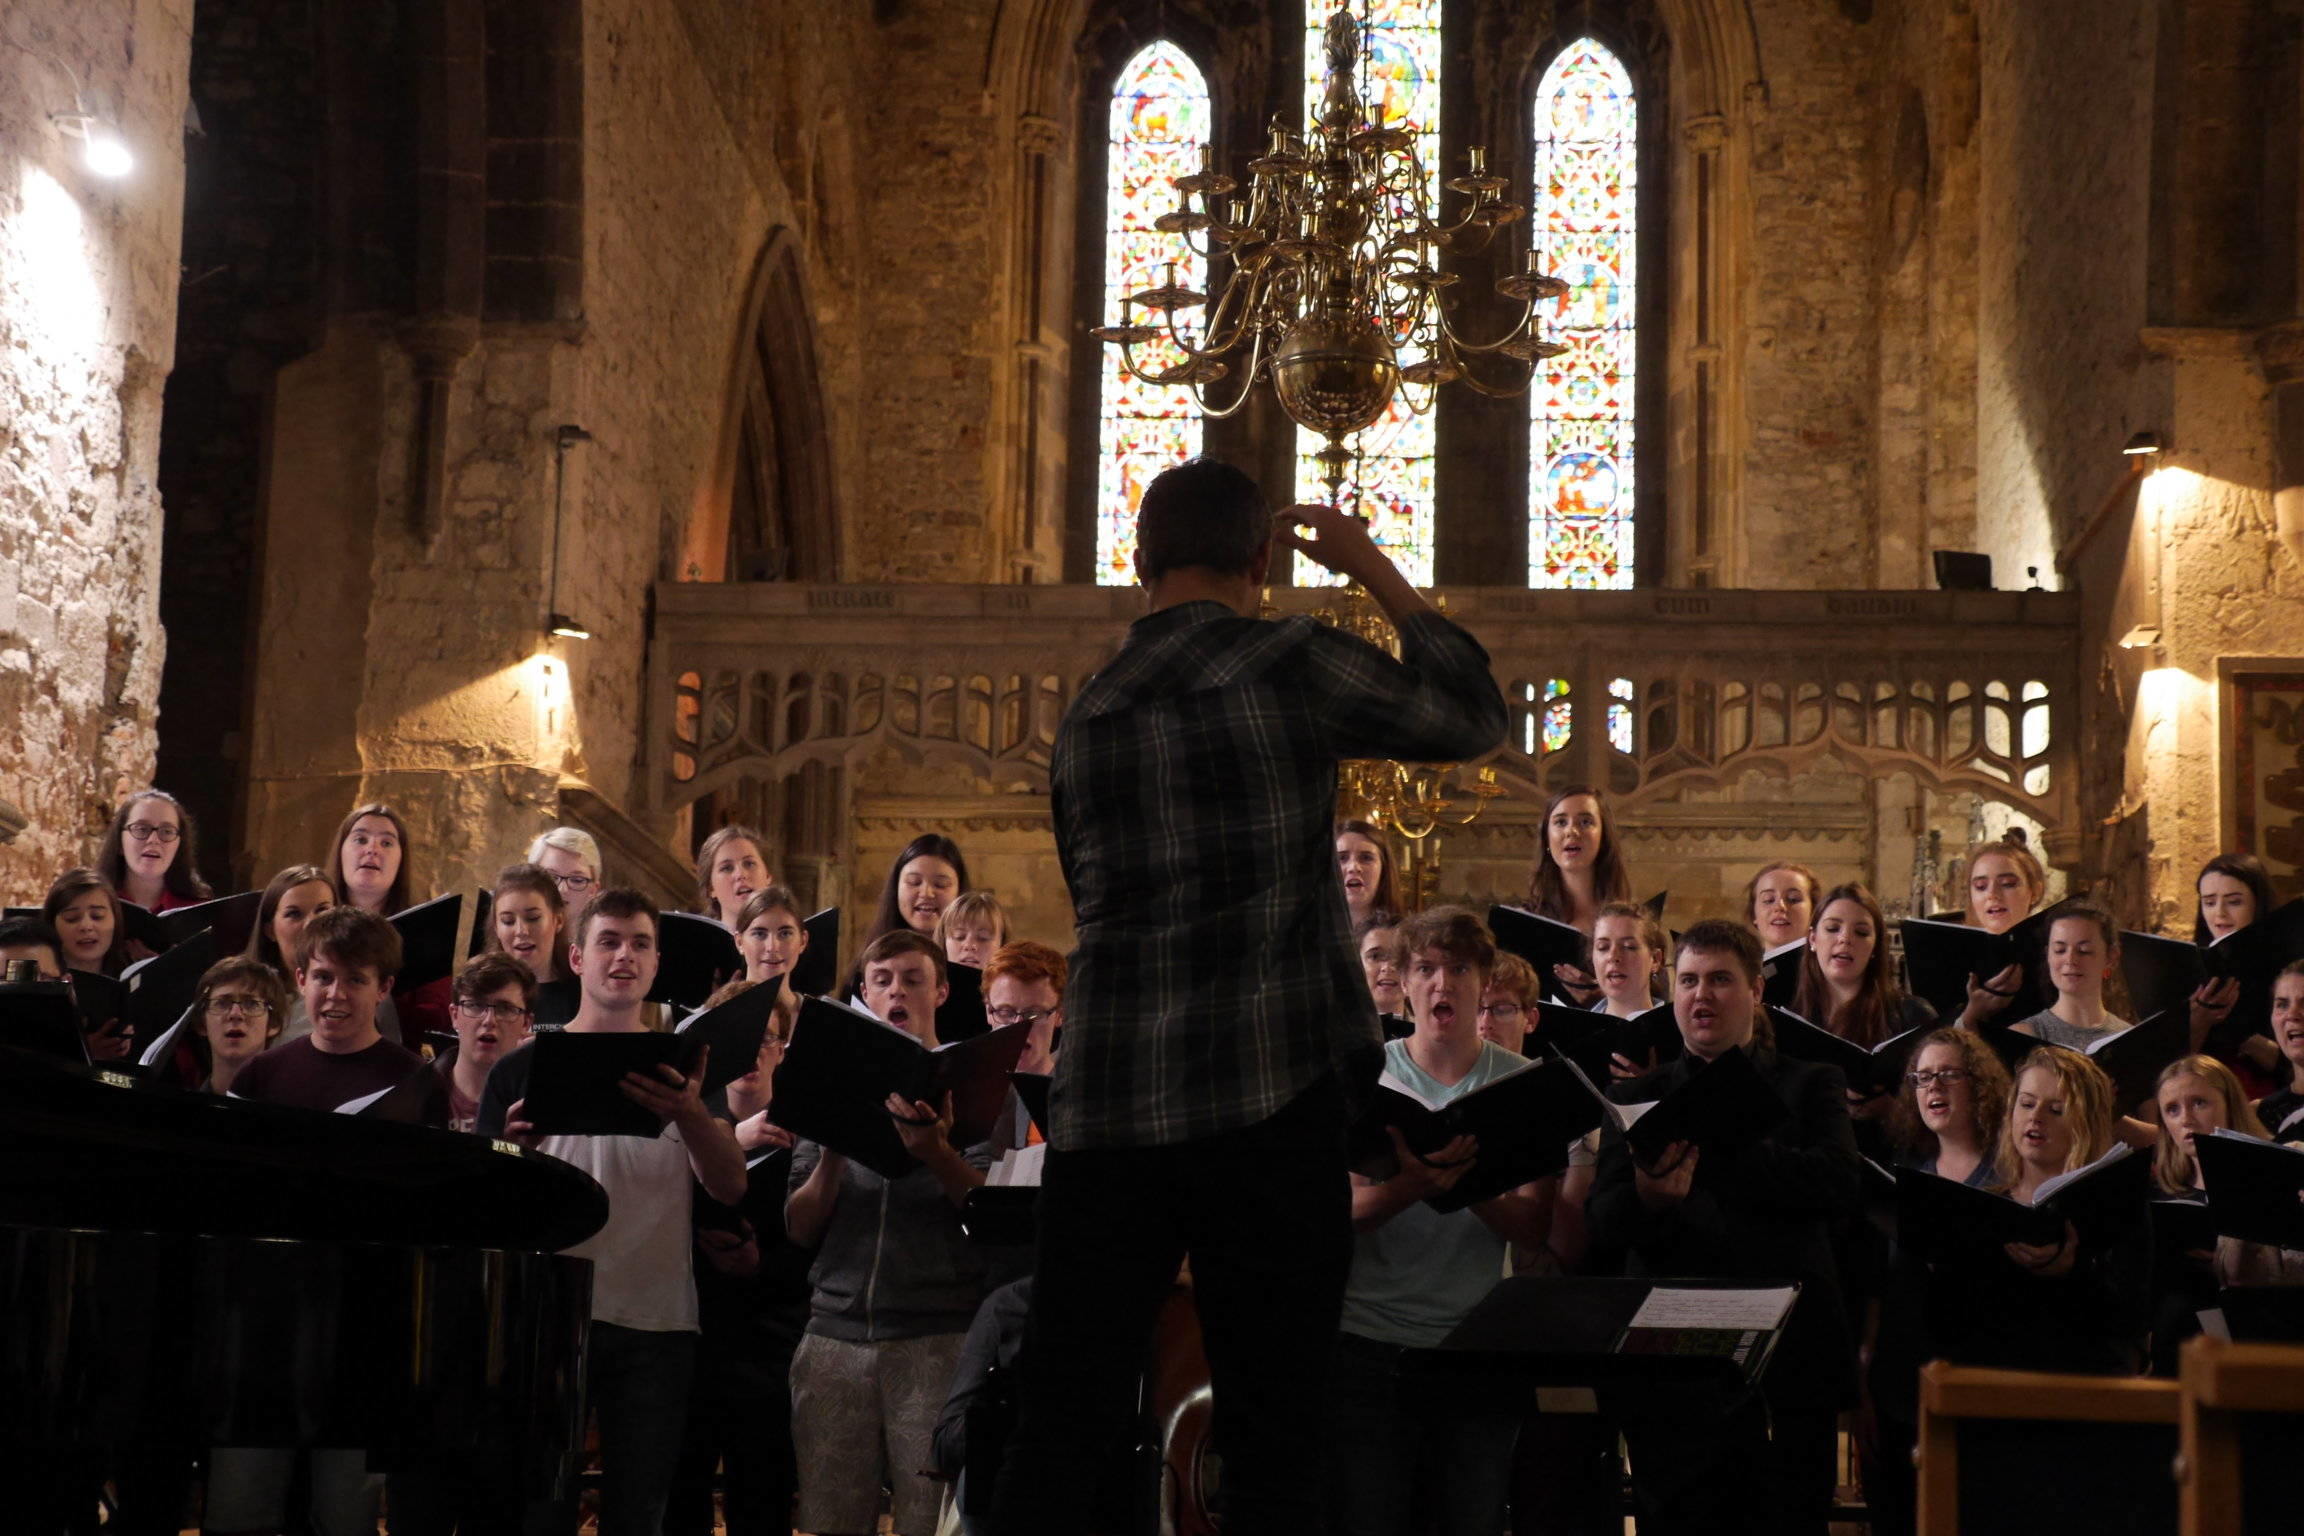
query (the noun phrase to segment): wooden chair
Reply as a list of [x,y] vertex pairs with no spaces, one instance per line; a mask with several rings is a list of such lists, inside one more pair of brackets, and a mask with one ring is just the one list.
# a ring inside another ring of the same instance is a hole
[[[1935,1360],[1921,1369],[1917,1528],[1923,1536],[1954,1536],[1984,1529],[1973,1505],[1964,1523],[1961,1495],[1960,1436],[1963,1424],[2028,1421],[2043,1430],[2075,1428],[2119,1446],[2115,1454],[2062,1456],[2047,1453],[2048,1484],[2058,1498],[2080,1489],[2117,1498],[2126,1483],[2166,1493],[2172,1506],[2173,1433],[2164,1453],[2142,1454],[2116,1426],[2175,1428],[2179,1420],[2179,1387],[2173,1382],[2152,1379],[2057,1374],[1962,1367]],[[2054,1490],[2056,1462],[2063,1462],[2068,1488]],[[2154,1499],[2127,1505],[2139,1518]]]
[[[2182,1536],[2239,1536],[2245,1528],[2243,1435],[2252,1415],[2292,1415],[2304,1423],[2304,1345],[2240,1343],[2200,1335],[2186,1342],[2181,1352],[2180,1451],[2178,1466]],[[2290,1495],[2280,1514],[2293,1520],[2293,1503]],[[2269,1519],[2259,1518],[2256,1529],[2272,1529]]]

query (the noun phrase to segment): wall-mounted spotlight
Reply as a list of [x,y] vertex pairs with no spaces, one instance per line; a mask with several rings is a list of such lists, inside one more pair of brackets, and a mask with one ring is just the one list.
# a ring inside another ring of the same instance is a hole
[[2154,648],[2161,644],[2162,634],[2158,626],[2146,623],[2137,623],[2117,643],[2121,649],[2134,650]]
[[591,631],[577,620],[565,614],[554,612],[547,619],[547,632],[553,636],[577,639],[591,639]]
[[2158,434],[2148,429],[2136,433],[2127,441],[2122,450],[2124,455],[2141,458],[2158,455],[2164,451],[2164,445]]
[[[71,111],[48,114],[51,123],[63,138],[80,141],[84,165],[91,173],[108,178],[125,177],[134,167],[134,157],[115,122],[91,111],[77,71],[54,53],[28,45],[18,38],[0,30],[0,42],[52,66],[70,82],[73,100]],[[0,23],[6,20],[5,14],[0,12]]]
[[92,174],[114,179],[125,176],[134,169],[134,158],[118,131],[111,123],[84,110],[76,105],[75,112],[51,114],[51,120],[65,137],[81,141],[83,163]]

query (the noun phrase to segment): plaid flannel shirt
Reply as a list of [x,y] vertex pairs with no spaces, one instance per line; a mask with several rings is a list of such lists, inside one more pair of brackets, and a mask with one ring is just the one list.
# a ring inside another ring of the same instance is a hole
[[1505,735],[1505,707],[1481,645],[1439,614],[1416,614],[1400,626],[1402,659],[1310,618],[1244,619],[1217,602],[1192,602],[1137,620],[1117,657],[1088,683],[1066,715],[1052,756],[1052,799],[1060,855],[1078,925],[1052,1108],[1051,1144],[1060,1149],[1170,1145],[1258,1122],[1378,1038],[1375,1015],[1355,953],[1332,846],[1339,759],[1463,760],[1493,749]]

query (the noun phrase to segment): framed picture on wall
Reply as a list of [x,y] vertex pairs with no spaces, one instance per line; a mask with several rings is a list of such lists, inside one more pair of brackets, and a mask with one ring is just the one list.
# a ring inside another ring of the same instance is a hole
[[2275,663],[2276,670],[2234,670],[2227,674],[2225,805],[2231,808],[2230,848],[2259,856],[2283,897],[2304,894],[2304,662]]

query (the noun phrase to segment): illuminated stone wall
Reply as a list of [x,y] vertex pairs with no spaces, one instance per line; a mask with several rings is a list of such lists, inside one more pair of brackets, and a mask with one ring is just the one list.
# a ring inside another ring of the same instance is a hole
[[[91,856],[119,795],[149,778],[155,748],[155,700],[164,650],[157,612],[161,510],[155,482],[162,388],[173,354],[182,163],[180,139],[191,0],[137,0],[97,7],[71,0],[13,0],[0,17],[6,40],[0,47],[0,795],[30,823],[0,847],[0,892],[10,904],[37,900],[58,868]],[[131,174],[112,181],[94,175],[48,117],[73,110],[75,75],[90,110],[114,117],[136,160]]]

